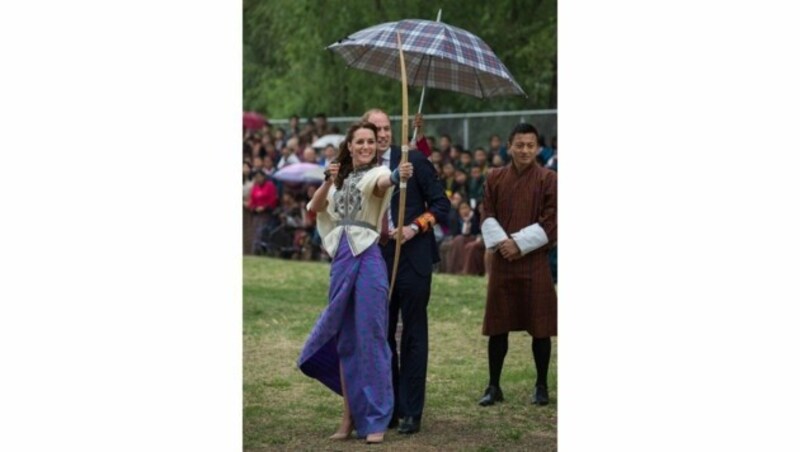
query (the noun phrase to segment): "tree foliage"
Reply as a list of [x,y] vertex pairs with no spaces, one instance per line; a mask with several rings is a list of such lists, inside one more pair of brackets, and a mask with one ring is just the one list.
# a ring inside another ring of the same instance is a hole
[[[243,100],[245,110],[255,110],[273,117],[287,117],[295,113],[304,118],[322,111],[329,116],[357,116],[368,108],[379,106],[394,114],[400,108],[400,86],[397,81],[356,69],[348,69],[340,57],[327,50],[326,46],[361,29],[384,22],[413,18],[435,20],[438,9],[442,9],[442,21],[469,31],[482,38],[494,51],[528,95],[487,99],[481,100],[468,95],[433,89],[427,91],[424,113],[556,108],[556,0],[495,0],[491,2],[466,2],[462,0],[423,1],[351,0],[336,2],[321,0],[243,0]],[[410,86],[411,109],[415,110],[420,90]]]

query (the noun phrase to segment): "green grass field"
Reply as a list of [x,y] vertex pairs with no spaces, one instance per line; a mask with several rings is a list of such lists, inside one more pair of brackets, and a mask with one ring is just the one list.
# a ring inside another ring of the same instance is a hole
[[245,256],[243,264],[243,367],[243,444],[246,451],[269,450],[430,450],[503,451],[507,450],[552,451],[557,450],[557,339],[553,343],[553,355],[549,379],[551,405],[539,407],[530,404],[535,375],[530,349],[530,336],[524,332],[512,332],[501,382],[506,401],[490,408],[476,405],[488,381],[486,349],[487,339],[480,334],[487,281],[480,277],[434,274],[429,313],[430,344],[426,400],[421,432],[410,436],[389,431],[383,445],[369,445],[355,439],[337,443],[326,438],[338,428],[343,400],[317,381],[303,375],[296,367],[296,359],[314,322],[327,303],[329,264]]

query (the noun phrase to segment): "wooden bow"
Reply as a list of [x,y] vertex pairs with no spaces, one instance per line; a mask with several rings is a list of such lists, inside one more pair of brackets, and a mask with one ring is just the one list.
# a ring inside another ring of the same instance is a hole
[[[406,70],[400,35],[399,31],[397,34],[397,41],[399,53],[402,87],[402,118],[401,129],[402,133],[401,138],[401,159],[400,164],[408,162],[408,91]],[[404,223],[406,198],[407,182],[406,180],[401,179],[399,186],[400,192],[397,220],[395,224],[396,228],[396,245],[389,294],[389,300],[391,298],[396,280],[402,241],[403,236],[402,231]]]

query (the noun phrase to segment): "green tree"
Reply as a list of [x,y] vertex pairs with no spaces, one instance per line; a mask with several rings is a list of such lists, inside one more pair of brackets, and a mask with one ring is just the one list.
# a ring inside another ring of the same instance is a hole
[[[469,31],[479,36],[493,49],[528,95],[485,99],[481,100],[467,95],[432,89],[426,95],[424,112],[431,113],[556,108],[556,0],[523,1],[519,0],[496,0],[492,2],[467,2],[455,0],[421,1],[349,0],[343,5],[321,0],[243,0],[243,100],[245,109],[259,111],[273,117],[286,117],[295,113],[306,117],[322,111],[330,116],[356,115],[373,106],[392,106],[400,104],[400,87],[397,81],[356,69],[348,69],[341,58],[326,50],[326,46],[354,32],[379,23],[410,18],[435,19],[438,8],[443,9],[442,21]],[[415,109],[420,90],[410,87],[411,109]]]

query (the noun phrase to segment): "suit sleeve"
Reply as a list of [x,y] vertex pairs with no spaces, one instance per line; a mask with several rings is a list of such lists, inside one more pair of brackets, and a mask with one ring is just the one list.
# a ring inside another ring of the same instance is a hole
[[413,177],[417,178],[420,185],[427,208],[434,216],[437,224],[447,224],[449,211],[451,206],[449,201],[446,196],[442,185],[431,162],[425,158],[420,154],[416,154],[416,158],[413,158],[412,162],[414,166],[414,173]]

